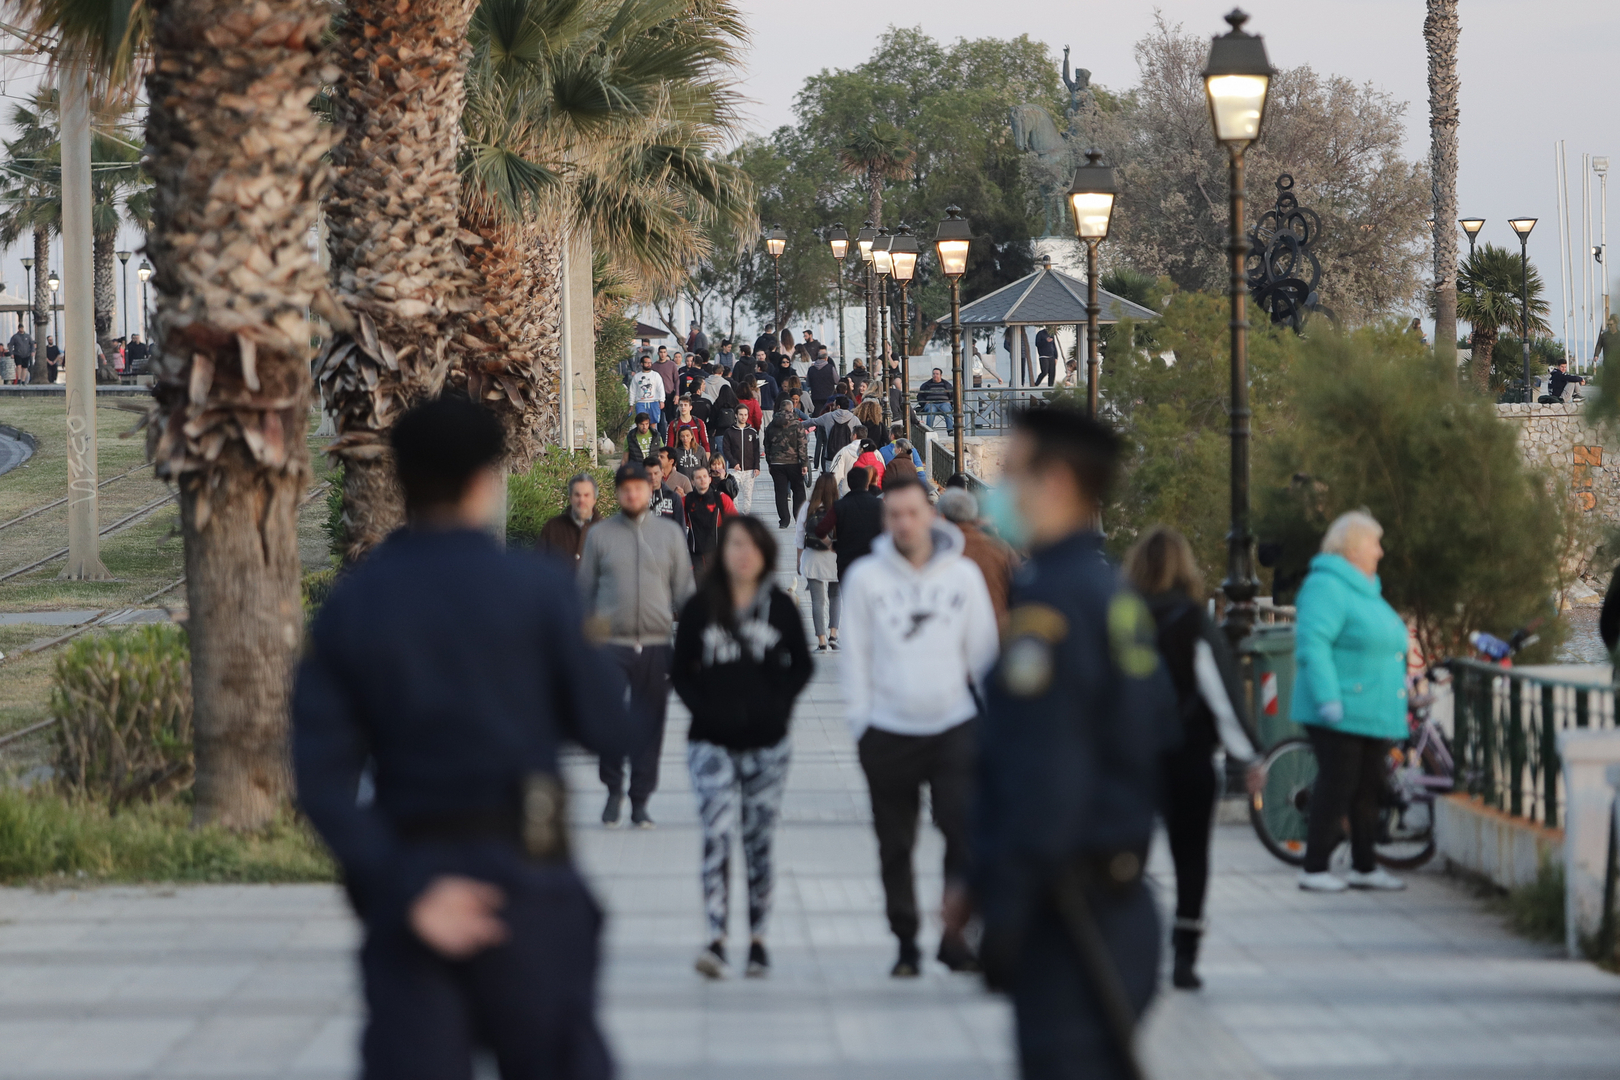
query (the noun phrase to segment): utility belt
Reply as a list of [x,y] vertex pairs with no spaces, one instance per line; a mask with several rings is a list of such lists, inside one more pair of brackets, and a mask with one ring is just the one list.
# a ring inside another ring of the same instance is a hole
[[524,779],[520,807],[490,808],[451,812],[412,819],[396,824],[396,830],[405,841],[446,843],[495,840],[512,845],[535,863],[560,864],[570,862],[566,790],[558,778],[548,773],[530,773]]

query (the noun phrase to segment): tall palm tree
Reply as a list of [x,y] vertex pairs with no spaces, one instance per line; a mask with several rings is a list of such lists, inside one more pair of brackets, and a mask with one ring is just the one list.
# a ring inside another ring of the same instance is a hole
[[470,32],[474,53],[463,120],[463,228],[484,241],[469,252],[474,269],[484,277],[484,305],[468,326],[468,356],[453,377],[504,415],[513,438],[514,466],[521,468],[553,434],[558,421],[562,250],[569,234],[585,234],[646,290],[673,279],[706,247],[706,224],[719,218],[755,227],[752,186],[740,171],[717,160],[717,151],[736,121],[729,73],[744,33],[730,2],[704,0],[483,0]]
[[[1533,265],[1528,268],[1527,289],[1521,254],[1487,242],[1464,262],[1459,281],[1457,315],[1472,326],[1470,370],[1475,387],[1482,394],[1488,392],[1495,345],[1502,329],[1506,328],[1525,341],[1531,334],[1545,334],[1550,332],[1546,317],[1550,309],[1545,297],[1542,279]],[[1530,323],[1528,329],[1524,326],[1522,298],[1528,296]]]
[[[877,121],[852,133],[838,152],[844,171],[861,178],[867,188],[868,200],[868,218],[876,228],[882,226],[883,182],[907,179],[912,175],[916,154],[910,147],[910,137],[893,123]],[[867,346],[872,370],[879,371],[880,359],[878,295],[869,289],[866,304]]]
[[326,207],[334,288],[349,317],[327,338],[318,362],[322,387],[340,434],[328,451],[344,461],[343,513],[347,559],[355,561],[403,521],[403,508],[385,436],[395,417],[416,398],[436,394],[442,386],[463,316],[475,306],[475,279],[458,242],[460,185],[457,166],[468,54],[464,36],[478,0],[348,0],[338,22],[331,56],[340,73],[330,95],[332,116],[340,135],[332,154],[334,182]]
[[311,394],[309,310],[335,321],[341,317],[308,242],[328,173],[329,132],[308,105],[321,88],[323,40],[330,14],[324,0],[156,0],[133,4],[106,0],[17,0],[26,27],[87,56],[115,88],[147,69],[147,168],[155,184],[147,246],[158,303],[149,443],[159,476],[178,485],[186,558],[196,759],[194,819],[246,830],[268,822],[289,790],[286,757],[287,692],[302,625],[296,509],[311,475],[305,435]]
[[1459,97],[1457,54],[1460,29],[1457,0],[1428,0],[1424,34],[1428,57],[1431,146],[1430,164],[1433,199],[1433,262],[1436,352],[1444,356],[1454,355],[1458,309],[1456,223],[1458,218],[1457,201]]
[[[45,344],[51,322],[51,293],[47,285],[50,268],[50,239],[61,229],[60,146],[54,125],[46,122],[47,111],[37,96],[33,105],[18,105],[12,111],[11,122],[19,137],[4,144],[6,155],[4,181],[0,188],[0,245],[10,246],[26,235],[31,238],[33,266],[32,311],[33,337],[36,343],[36,361],[31,368],[30,383],[43,384],[49,380],[44,357]],[[55,90],[41,90],[41,95],[54,96]]]

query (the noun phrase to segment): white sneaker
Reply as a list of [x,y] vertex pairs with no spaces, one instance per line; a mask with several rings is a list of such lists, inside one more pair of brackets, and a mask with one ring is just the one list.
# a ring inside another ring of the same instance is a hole
[[1346,891],[1349,887],[1345,880],[1341,879],[1326,871],[1318,872],[1302,872],[1298,880],[1299,888],[1306,891],[1329,893],[1336,893]]
[[1350,888],[1387,891],[1402,891],[1406,886],[1404,881],[1390,874],[1381,866],[1370,872],[1351,871],[1346,876],[1346,882]]

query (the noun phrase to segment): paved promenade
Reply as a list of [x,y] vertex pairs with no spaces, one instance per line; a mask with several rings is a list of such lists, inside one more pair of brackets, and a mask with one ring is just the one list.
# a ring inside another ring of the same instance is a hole
[[[833,656],[824,656],[793,724],[794,758],[777,857],[781,875],[770,937],[775,967],[769,979],[706,984],[689,966],[704,933],[697,873],[698,833],[684,766],[685,713],[673,708],[653,831],[608,831],[594,823],[601,806],[592,764],[569,763],[581,858],[608,911],[603,1015],[626,1080],[972,1080],[1015,1077],[1008,1010],[975,982],[931,964],[921,980],[894,982],[863,781],[840,712]],[[1532,1077],[1585,1080],[1620,1076],[1620,979],[1513,937],[1459,887],[1434,872],[1414,874],[1408,893],[1308,897],[1242,826],[1218,829],[1203,993],[1163,995],[1143,1035],[1152,1075],[1160,1080],[1505,1080]],[[267,887],[101,888],[76,892],[0,891],[0,1077],[6,1080],[271,1077],[325,1080],[354,1076],[360,1015],[350,956],[357,933],[335,888]],[[925,907],[938,906],[940,845],[930,832],[919,853]],[[1173,875],[1161,849],[1150,868],[1164,895]],[[746,942],[743,912],[734,904],[734,950]]]

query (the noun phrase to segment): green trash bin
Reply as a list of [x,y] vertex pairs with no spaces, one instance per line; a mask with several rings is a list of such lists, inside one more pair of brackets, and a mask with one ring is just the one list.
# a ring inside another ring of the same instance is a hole
[[1240,652],[1249,659],[1251,674],[1251,711],[1264,752],[1283,740],[1304,735],[1300,726],[1289,719],[1289,708],[1293,689],[1295,632],[1292,623],[1258,624],[1240,646]]

